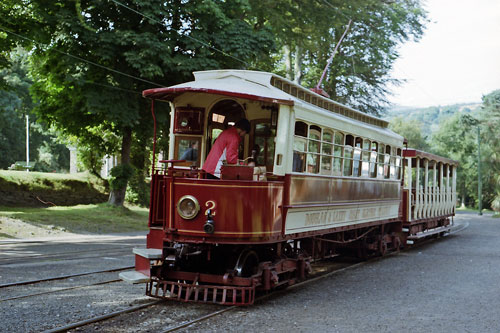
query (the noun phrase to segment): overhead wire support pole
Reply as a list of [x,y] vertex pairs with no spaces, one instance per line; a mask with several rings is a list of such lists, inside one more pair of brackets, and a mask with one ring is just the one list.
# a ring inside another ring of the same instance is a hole
[[323,80],[327,70],[331,63],[338,49],[338,48],[342,42],[348,31],[352,22],[352,19],[350,19],[346,28],[343,34],[340,39],[336,45],[334,50],[332,53],[332,54],[328,60],[324,70],[320,79],[315,89],[320,89],[321,84]]
[[26,114],[26,171],[29,172],[29,116],[30,115]]
[[478,124],[477,129],[477,133],[478,139],[477,137],[478,143],[478,215],[482,215],[482,188],[481,167],[481,163],[480,136],[480,128]]

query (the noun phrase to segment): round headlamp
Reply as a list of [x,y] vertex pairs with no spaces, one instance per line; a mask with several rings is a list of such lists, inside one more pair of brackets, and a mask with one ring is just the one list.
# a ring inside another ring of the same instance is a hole
[[193,219],[195,218],[200,210],[200,206],[197,200],[194,196],[188,195],[184,195],[186,196],[181,197],[178,202],[177,207],[178,214],[184,219],[189,219],[187,220]]

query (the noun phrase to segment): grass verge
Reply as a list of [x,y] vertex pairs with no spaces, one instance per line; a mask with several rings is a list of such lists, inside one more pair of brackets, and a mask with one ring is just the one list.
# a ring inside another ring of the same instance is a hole
[[[78,205],[76,206],[60,206],[47,208],[15,207],[0,207],[0,217],[10,221],[15,220],[46,230],[56,230],[80,234],[101,234],[130,232],[147,230],[148,213],[148,209],[133,206],[123,207],[117,207],[105,204]],[[1,230],[0,237],[11,238],[13,231],[6,227],[0,219]],[[11,223],[9,228],[15,228]]]

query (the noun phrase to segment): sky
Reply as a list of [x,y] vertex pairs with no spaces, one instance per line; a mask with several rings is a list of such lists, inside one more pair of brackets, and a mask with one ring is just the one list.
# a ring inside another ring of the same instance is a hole
[[393,95],[388,99],[395,105],[421,107],[475,102],[480,103],[482,96],[500,88],[500,0],[423,0],[423,6],[428,12],[429,22],[422,38],[417,42],[409,41],[402,45],[399,50],[401,57],[395,61],[392,77],[407,80],[401,86],[391,88]]

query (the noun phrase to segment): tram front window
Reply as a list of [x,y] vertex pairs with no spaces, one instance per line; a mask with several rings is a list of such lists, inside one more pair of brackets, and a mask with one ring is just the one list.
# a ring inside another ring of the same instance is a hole
[[274,160],[275,144],[274,139],[276,135],[276,130],[272,128],[272,127],[268,120],[263,120],[265,121],[255,123],[254,126],[253,138],[252,155],[255,150],[256,166],[266,166],[266,169],[268,172],[272,172]]

